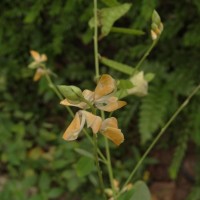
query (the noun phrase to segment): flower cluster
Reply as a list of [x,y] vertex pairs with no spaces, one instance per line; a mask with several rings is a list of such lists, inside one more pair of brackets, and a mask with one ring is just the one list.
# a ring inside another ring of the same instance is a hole
[[49,70],[45,69],[44,65],[43,63],[47,61],[47,56],[45,54],[41,54],[41,56],[37,51],[31,50],[30,53],[32,57],[34,60],[29,66],[29,68],[34,69],[36,69],[36,71],[34,75],[33,80],[36,81],[40,80],[42,76],[46,75],[44,74],[49,74],[50,72]]
[[80,93],[75,91],[74,92],[80,100],[71,99],[67,98],[59,102],[63,105],[68,106],[74,106],[82,109],[75,114],[75,116],[73,120],[66,130],[63,136],[64,140],[76,140],[83,127],[86,122],[88,128],[90,127],[95,135],[99,132],[109,139],[117,145],[121,144],[124,140],[124,137],[121,131],[118,127],[117,119],[113,117],[108,118],[104,120],[100,117],[93,113],[85,110],[92,107],[96,110],[97,109],[104,111],[112,112],[126,105],[126,101],[119,101],[117,97],[114,96],[117,89],[116,82],[109,74],[105,74],[101,76],[101,77],[94,91],[86,90]]
[[161,19],[158,13],[156,13],[158,12],[154,10],[152,16],[151,32],[151,33],[152,40],[157,40],[160,36],[163,30],[163,22],[162,24]]

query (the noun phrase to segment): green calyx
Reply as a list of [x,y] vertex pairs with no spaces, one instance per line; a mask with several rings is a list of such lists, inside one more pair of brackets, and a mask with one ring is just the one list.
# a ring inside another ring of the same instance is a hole
[[65,98],[71,101],[80,102],[82,101],[83,97],[81,89],[77,87],[72,85],[70,86],[63,85],[59,85],[58,88],[62,94]]

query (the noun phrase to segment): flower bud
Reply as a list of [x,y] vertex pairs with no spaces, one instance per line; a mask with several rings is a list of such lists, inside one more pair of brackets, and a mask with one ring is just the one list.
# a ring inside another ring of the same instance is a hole
[[154,10],[152,16],[152,22],[158,25],[161,23],[161,19],[159,15],[156,10]]
[[134,94],[134,95],[142,97],[143,96],[147,95],[148,91],[148,82],[145,80],[143,71],[142,71],[138,73],[133,76],[130,80],[133,84],[135,86],[131,89],[129,89],[127,90],[128,94]]
[[63,96],[67,99],[74,102],[74,101],[77,102],[81,102],[81,101],[83,97],[81,89],[75,86],[71,85],[72,86],[59,85],[58,87]]

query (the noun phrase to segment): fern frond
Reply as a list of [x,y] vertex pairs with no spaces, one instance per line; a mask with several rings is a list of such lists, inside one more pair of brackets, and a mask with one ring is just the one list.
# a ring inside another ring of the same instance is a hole
[[188,138],[189,132],[187,131],[183,132],[179,137],[178,140],[178,144],[175,150],[171,164],[169,168],[169,174],[172,179],[176,179],[177,176],[183,159],[185,155],[185,153],[187,149],[187,144],[189,137]]
[[159,84],[150,87],[148,96],[143,99],[140,109],[139,120],[139,129],[141,136],[141,143],[144,144],[147,140],[151,139],[152,135],[163,123],[164,117],[166,113],[167,109],[168,102],[170,101],[170,96],[168,90],[164,88],[161,84]]

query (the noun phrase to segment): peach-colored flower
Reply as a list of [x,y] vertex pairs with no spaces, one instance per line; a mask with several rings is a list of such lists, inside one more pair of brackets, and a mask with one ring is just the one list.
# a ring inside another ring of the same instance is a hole
[[108,118],[103,121],[101,127],[100,131],[103,135],[109,139],[114,143],[117,145],[120,145],[124,140],[124,136],[121,131],[118,127],[117,119],[113,117],[109,118]]
[[36,81],[40,80],[42,76],[46,74],[47,73],[46,70],[45,70],[41,68],[37,68],[37,69],[34,75],[33,80]]
[[86,123],[88,128],[90,127],[95,135],[99,130],[101,126],[102,122],[102,121],[101,117],[95,115],[89,112],[82,110],[81,110],[76,113],[74,118],[66,130],[63,135],[63,139],[66,140],[70,141],[72,140],[76,140],[79,134],[83,128],[86,121]]
[[47,61],[47,56],[45,54],[41,54],[41,56],[37,51],[31,50],[30,53],[36,63],[39,63]]
[[[89,102],[97,108],[104,111],[111,112],[116,110],[126,105],[126,102],[124,101],[118,101],[118,98],[114,96],[115,93],[117,88],[115,80],[109,75],[107,74],[105,74],[101,76],[101,77],[97,84],[97,85],[94,91],[86,90],[83,91],[83,97]],[[78,102],[80,103],[72,102],[66,98],[65,100],[61,101],[61,103],[62,105],[79,107],[79,108],[86,109],[88,108],[88,106],[86,102]]]

